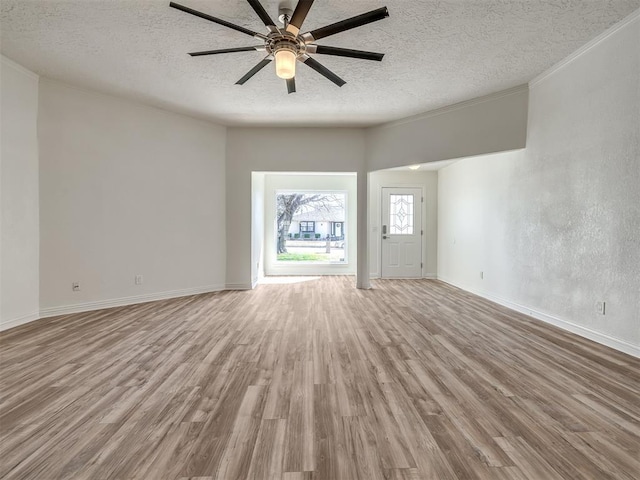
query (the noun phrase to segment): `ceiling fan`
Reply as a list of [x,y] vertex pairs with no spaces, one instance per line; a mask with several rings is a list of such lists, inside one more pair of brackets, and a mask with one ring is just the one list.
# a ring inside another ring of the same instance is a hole
[[329,36],[383,19],[389,16],[387,7],[383,7],[304,33],[300,33],[302,25],[310,10],[314,0],[299,0],[294,10],[281,5],[279,15],[282,26],[278,27],[258,0],[247,0],[250,5],[266,26],[268,33],[265,35],[173,2],[169,2],[171,7],[243,33],[263,41],[262,45],[193,52],[188,54],[192,56],[200,56],[249,51],[265,51],[267,56],[235,83],[242,85],[275,59],[276,75],[286,81],[288,93],[296,92],[295,79],[296,62],[302,62],[340,87],[347,83],[341,78],[310,56],[310,54],[322,54],[377,61],[381,61],[385,54],[315,44],[315,41]]

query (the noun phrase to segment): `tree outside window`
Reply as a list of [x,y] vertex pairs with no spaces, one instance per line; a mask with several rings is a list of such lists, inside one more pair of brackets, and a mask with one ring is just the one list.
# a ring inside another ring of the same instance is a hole
[[[290,192],[284,193],[278,192],[276,196],[277,210],[277,249],[278,261],[301,261],[308,262],[341,263],[345,262],[344,248],[345,244],[344,233],[346,194],[338,192]],[[340,233],[340,237],[336,236],[336,223]]]

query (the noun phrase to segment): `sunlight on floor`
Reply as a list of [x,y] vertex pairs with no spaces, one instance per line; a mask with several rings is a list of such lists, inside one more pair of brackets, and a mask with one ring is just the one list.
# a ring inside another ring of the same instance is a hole
[[258,284],[290,284],[307,282],[321,279],[317,276],[269,276],[263,278],[259,280]]

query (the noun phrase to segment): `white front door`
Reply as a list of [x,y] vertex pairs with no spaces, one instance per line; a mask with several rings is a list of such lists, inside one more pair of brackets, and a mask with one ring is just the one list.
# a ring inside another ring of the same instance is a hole
[[420,278],[422,274],[422,214],[421,210],[422,204],[422,190],[418,188],[386,188],[382,188],[382,257],[381,274],[382,278]]

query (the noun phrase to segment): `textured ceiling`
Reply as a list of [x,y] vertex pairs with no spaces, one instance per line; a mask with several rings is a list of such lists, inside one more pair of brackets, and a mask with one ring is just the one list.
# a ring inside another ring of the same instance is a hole
[[[314,57],[349,82],[341,89],[304,65],[298,64],[297,93],[288,96],[284,81],[278,79],[270,65],[241,87],[233,84],[265,55],[259,51],[190,58],[185,52],[258,44],[254,38],[170,8],[167,0],[1,0],[1,48],[4,55],[43,76],[227,124],[332,125],[375,125],[524,84],[639,7],[640,0],[317,0],[303,26],[304,32],[388,4],[390,18],[321,40],[318,44],[385,52],[383,63],[319,55]],[[266,31],[246,0],[177,0],[181,3],[257,31]],[[279,0],[263,0],[263,4],[273,18],[277,17]]]

